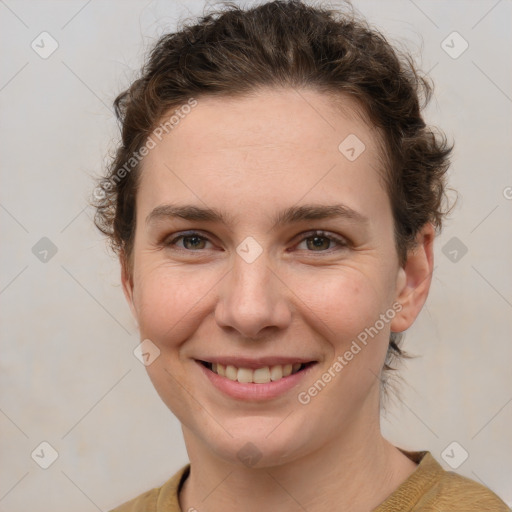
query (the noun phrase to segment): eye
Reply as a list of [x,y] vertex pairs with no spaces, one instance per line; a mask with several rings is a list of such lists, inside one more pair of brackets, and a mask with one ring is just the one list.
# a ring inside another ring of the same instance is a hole
[[335,235],[331,233],[327,233],[323,231],[316,231],[305,234],[302,239],[298,247],[305,242],[306,246],[308,252],[332,252],[327,250],[331,248],[333,243],[337,244],[337,245],[342,248],[349,246],[348,241],[343,238],[339,236]]
[[[183,233],[178,236],[167,241],[165,241],[165,246],[175,246],[179,249],[190,251],[198,251],[205,248],[205,243],[209,242],[208,238],[203,236],[197,232],[186,232],[188,233]],[[177,244],[182,241],[183,245],[181,247]]]
[[[331,252],[332,246],[336,245],[340,248],[348,247],[348,241],[342,237],[322,231],[314,231],[305,234],[301,240],[297,247],[301,250],[300,245],[306,243],[306,252]],[[165,246],[189,252],[198,252],[202,250],[207,249],[206,244],[211,243],[209,239],[198,232],[194,231],[179,234],[179,235],[164,241]]]

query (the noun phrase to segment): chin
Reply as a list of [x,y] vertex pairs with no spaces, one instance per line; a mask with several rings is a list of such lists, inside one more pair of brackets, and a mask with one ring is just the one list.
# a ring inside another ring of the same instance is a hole
[[[325,433],[321,432],[320,425],[317,433],[310,420],[307,430],[305,426],[306,419],[298,423],[293,412],[287,419],[249,415],[243,418],[238,418],[232,422],[226,419],[218,418],[226,430],[212,426],[205,430],[204,425],[196,427],[194,434],[200,437],[215,455],[229,463],[241,467],[260,469],[278,466],[292,462],[297,459],[316,449],[319,440],[325,439]],[[213,430],[219,435],[212,436]]]

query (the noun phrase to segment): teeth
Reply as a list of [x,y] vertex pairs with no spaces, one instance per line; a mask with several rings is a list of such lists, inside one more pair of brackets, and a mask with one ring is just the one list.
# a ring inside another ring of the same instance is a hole
[[244,368],[240,368],[238,369],[237,378],[238,382],[244,383],[248,383],[253,381],[253,376],[254,372],[252,370]]
[[[228,365],[228,366],[225,367],[225,376],[229,379],[234,381],[237,380],[237,376],[238,370],[233,366]],[[218,366],[223,366],[219,364]]]
[[278,366],[272,366],[270,369],[270,378],[273,382],[274,381],[281,379],[283,376],[283,369],[281,365],[276,365]]
[[287,376],[291,375],[293,367],[293,365],[291,364],[287,364],[283,366],[283,377],[287,377]]
[[270,371],[269,367],[263,367],[265,368],[260,368],[253,371],[253,377],[252,381],[255,383],[267,383],[271,381],[270,372]]
[[261,384],[268,383],[272,381],[276,381],[282,378],[298,372],[302,366],[302,364],[298,363],[282,365],[267,366],[253,370],[246,368],[237,368],[231,365],[225,366],[219,363],[213,363],[211,368],[214,373],[227,378],[233,381],[237,381],[243,383],[254,383]]

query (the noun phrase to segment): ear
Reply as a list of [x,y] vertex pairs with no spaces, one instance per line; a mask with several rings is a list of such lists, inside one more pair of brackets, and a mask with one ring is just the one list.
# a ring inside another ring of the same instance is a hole
[[392,332],[403,332],[411,326],[420,312],[427,298],[430,289],[433,267],[433,243],[435,236],[434,226],[428,221],[416,236],[416,246],[409,251],[405,265],[399,271],[397,279],[397,292],[396,301],[402,306],[393,319],[390,326]]
[[121,280],[124,294],[134,318],[137,320],[137,316],[133,300],[133,278],[132,273],[129,268],[129,264],[126,255],[123,249],[119,255],[119,259],[121,268]]

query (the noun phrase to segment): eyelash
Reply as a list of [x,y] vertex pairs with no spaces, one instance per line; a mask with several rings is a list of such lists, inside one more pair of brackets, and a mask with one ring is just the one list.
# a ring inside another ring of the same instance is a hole
[[[299,244],[308,239],[317,237],[320,238],[324,238],[337,243],[340,247],[338,248],[345,248],[349,246],[349,242],[345,239],[339,236],[320,230],[313,230],[315,231],[308,232],[302,237],[298,243]],[[207,237],[203,236],[200,232],[193,231],[183,233],[169,241],[164,241],[164,246],[169,247],[175,246],[176,242],[185,238],[193,237],[197,237],[203,240],[210,241]],[[203,251],[205,249],[191,250],[183,248],[177,248],[179,250],[191,253],[197,252],[198,253]],[[331,248],[324,251],[306,251],[312,253],[332,253]]]

